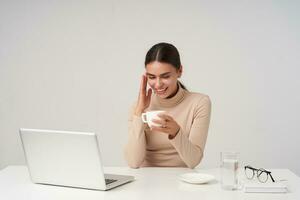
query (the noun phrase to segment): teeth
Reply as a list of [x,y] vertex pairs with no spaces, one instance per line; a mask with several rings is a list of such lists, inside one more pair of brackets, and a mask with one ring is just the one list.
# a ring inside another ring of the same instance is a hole
[[166,88],[161,90],[156,90],[158,93],[163,92],[168,88]]

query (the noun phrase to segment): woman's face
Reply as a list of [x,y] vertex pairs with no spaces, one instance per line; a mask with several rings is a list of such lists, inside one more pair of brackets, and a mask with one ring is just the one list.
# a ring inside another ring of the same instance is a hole
[[181,76],[182,72],[182,69],[177,69],[171,65],[171,64],[154,61],[146,65],[146,74],[148,82],[149,85],[158,96],[162,98],[167,98],[173,96],[177,90],[177,79]]

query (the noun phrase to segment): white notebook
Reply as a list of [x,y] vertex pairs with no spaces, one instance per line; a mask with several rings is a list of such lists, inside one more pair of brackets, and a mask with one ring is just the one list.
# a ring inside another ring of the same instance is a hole
[[249,193],[285,193],[288,191],[287,186],[285,183],[280,182],[277,182],[273,183],[246,183],[244,186],[244,192]]

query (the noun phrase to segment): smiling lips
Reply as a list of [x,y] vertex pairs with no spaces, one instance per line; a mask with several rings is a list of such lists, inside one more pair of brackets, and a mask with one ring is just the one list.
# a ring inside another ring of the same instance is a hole
[[158,90],[158,89],[155,90],[156,94],[159,94],[160,95],[165,93],[167,89],[167,88],[163,89]]

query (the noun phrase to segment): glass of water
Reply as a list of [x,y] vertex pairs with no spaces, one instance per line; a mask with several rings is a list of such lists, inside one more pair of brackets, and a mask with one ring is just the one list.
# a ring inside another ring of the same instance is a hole
[[238,157],[239,153],[235,152],[230,152],[226,151],[228,152],[221,152],[221,185],[223,189],[230,190],[234,190],[238,189],[238,164],[239,166]]

